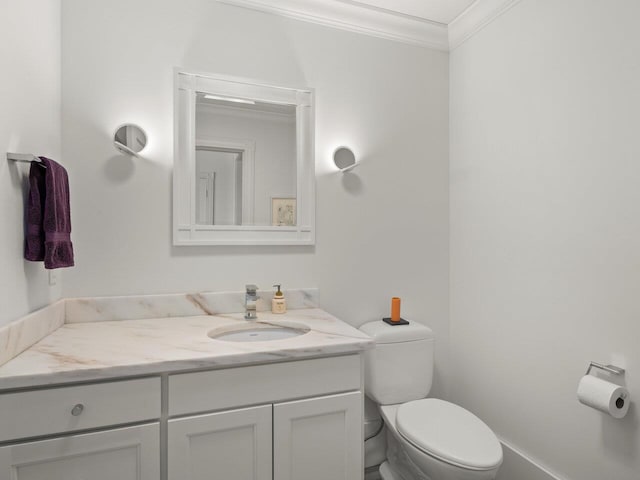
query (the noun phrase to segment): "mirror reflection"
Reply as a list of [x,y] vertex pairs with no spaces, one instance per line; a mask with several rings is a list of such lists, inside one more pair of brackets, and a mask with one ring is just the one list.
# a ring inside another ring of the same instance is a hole
[[296,106],[196,92],[195,164],[195,187],[196,223],[200,225],[296,226],[296,188],[297,182],[296,159]]
[[114,134],[114,146],[120,151],[128,153],[137,153],[143,150],[147,143],[147,138],[146,134],[142,128],[134,124],[126,124],[119,127]]

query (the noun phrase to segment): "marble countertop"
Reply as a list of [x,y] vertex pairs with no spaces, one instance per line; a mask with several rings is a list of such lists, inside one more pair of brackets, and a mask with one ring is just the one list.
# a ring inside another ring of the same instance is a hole
[[230,342],[212,339],[207,334],[213,329],[248,325],[242,313],[75,323],[67,323],[0,367],[0,390],[42,386],[73,382],[90,381],[167,372],[172,373],[188,370],[243,365],[354,353],[373,347],[373,341],[365,334],[319,308],[289,310],[284,316],[260,311],[257,319],[258,324],[301,323],[310,329],[306,334],[286,339],[257,342]]

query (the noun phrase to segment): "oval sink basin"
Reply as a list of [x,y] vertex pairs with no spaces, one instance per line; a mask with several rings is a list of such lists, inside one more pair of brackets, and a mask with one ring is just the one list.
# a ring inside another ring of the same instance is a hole
[[270,324],[250,324],[245,326],[224,327],[210,331],[207,335],[212,339],[231,342],[255,342],[281,340],[296,337],[304,334],[308,332],[309,328],[301,324],[278,325]]

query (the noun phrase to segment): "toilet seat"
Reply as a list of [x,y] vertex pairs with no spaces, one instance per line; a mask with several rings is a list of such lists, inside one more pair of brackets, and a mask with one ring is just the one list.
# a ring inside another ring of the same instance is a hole
[[398,433],[416,448],[428,455],[450,464],[470,470],[492,470],[502,463],[502,450],[498,439],[489,427],[477,417],[465,409],[452,403],[436,399],[429,398],[408,402],[399,406],[395,418]]

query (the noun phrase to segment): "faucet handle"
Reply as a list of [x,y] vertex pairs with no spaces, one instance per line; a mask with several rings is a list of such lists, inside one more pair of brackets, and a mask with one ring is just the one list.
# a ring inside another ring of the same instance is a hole
[[249,295],[256,295],[258,288],[255,284],[248,284],[244,287],[246,288],[246,293]]

